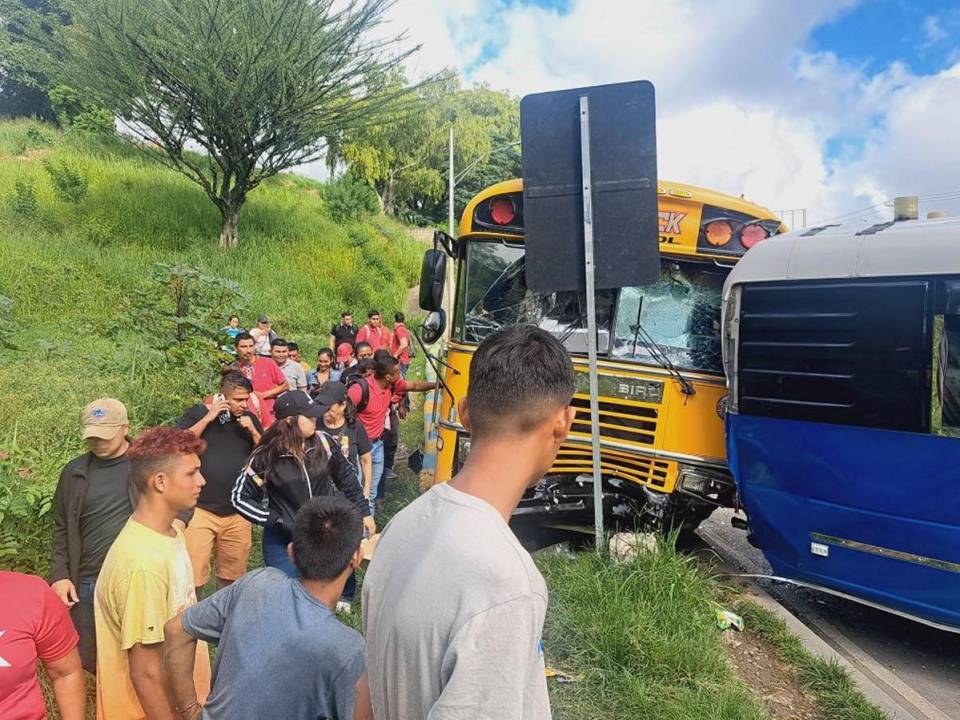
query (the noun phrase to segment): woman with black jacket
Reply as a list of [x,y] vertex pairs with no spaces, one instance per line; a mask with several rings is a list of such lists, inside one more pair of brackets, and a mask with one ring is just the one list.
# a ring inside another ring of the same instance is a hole
[[265,565],[280,569],[291,577],[297,577],[297,571],[287,554],[295,516],[301,505],[312,497],[331,495],[338,489],[356,506],[370,535],[377,531],[353,467],[340,452],[336,452],[326,435],[317,433],[317,422],[328,409],[324,404],[314,402],[302,392],[288,391],[277,398],[274,409],[277,420],[266,432],[238,478],[231,495],[232,503],[239,513],[250,521],[264,526],[262,546]]

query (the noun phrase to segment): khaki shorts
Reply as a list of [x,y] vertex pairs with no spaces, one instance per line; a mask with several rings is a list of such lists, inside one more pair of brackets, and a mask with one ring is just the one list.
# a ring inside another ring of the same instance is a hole
[[252,545],[252,533],[251,524],[239,514],[233,514],[221,517],[197,507],[184,535],[187,549],[193,567],[195,587],[203,587],[210,577],[210,563],[211,553],[215,551],[216,569],[216,577],[222,580],[233,581],[245,574],[247,561]]

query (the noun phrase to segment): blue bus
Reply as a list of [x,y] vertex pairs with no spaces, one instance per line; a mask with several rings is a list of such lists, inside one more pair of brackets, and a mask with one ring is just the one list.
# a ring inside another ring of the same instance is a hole
[[954,631],[960,629],[960,219],[947,218],[881,223],[867,227],[825,226],[774,237],[755,246],[732,270],[724,286],[723,347],[728,389],[726,427],[729,460],[753,544],[763,551],[775,575]]

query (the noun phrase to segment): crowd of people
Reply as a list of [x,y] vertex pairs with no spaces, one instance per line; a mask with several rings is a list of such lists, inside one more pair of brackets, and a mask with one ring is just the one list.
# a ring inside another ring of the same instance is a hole
[[[351,611],[364,537],[372,537],[396,448],[396,433],[407,393],[432,390],[437,383],[406,379],[412,347],[400,312],[391,331],[372,310],[359,330],[345,311],[313,368],[304,365],[297,346],[276,335],[266,315],[247,333],[233,316],[225,330],[237,354],[214,393],[186,409],[172,426],[148,428],[132,439],[126,408],[118,399],[96,399],[82,411],[83,434],[90,451],[64,466],[55,494],[50,584],[32,576],[0,572],[0,659],[15,671],[0,674],[0,716],[20,720],[46,717],[34,666],[45,665],[63,719],[84,717],[84,670],[96,676],[97,717],[103,720],[194,718],[376,718],[380,720],[550,717],[540,636],[548,597],[543,579],[506,524],[522,495],[549,468],[572,423],[573,368],[558,340],[532,326],[516,326],[496,333],[480,345],[472,361],[469,389],[458,410],[461,423],[471,432],[472,450],[459,474],[447,484],[435,486],[396,515],[382,533],[362,586],[363,637],[335,617]],[[261,526],[264,568],[247,572],[253,523]],[[198,602],[214,568],[216,590]],[[218,646],[212,669],[207,642]]]

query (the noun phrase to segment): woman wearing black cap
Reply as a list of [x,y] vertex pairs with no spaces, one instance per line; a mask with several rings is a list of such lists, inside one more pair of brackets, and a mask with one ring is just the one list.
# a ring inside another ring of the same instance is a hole
[[317,421],[324,416],[329,406],[314,401],[301,392],[287,392],[277,398],[274,409],[277,420],[266,432],[238,478],[231,495],[231,500],[238,512],[250,521],[264,526],[262,546],[265,565],[280,569],[293,578],[298,574],[287,553],[295,516],[302,504],[313,497],[333,494],[338,488],[357,508],[370,535],[375,534],[376,527],[353,466],[333,444],[328,436],[317,432]]

